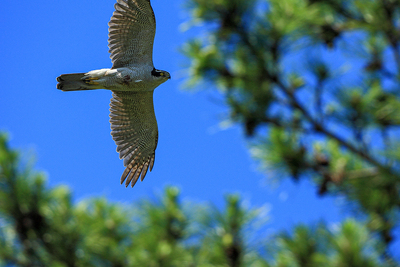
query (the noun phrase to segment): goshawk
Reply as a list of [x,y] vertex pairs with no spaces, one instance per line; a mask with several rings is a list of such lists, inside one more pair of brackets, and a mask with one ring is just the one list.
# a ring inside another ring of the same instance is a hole
[[72,91],[102,89],[107,89],[113,91],[110,108],[111,135],[117,146],[117,151],[123,160],[126,168],[121,177],[121,185],[125,180],[125,185],[134,186],[139,178],[143,181],[148,169],[152,170],[154,163],[158,137],[158,129],[153,104],[153,95],[154,89],[172,77],[168,72],[160,70],[154,68],[152,58],[153,47],[156,25],[154,13],[149,0],[117,0],[114,12],[109,23],[109,34],[108,45],[111,59],[113,64],[111,69],[102,69],[90,71],[86,73],[63,74],[57,77],[57,89],[64,91]]

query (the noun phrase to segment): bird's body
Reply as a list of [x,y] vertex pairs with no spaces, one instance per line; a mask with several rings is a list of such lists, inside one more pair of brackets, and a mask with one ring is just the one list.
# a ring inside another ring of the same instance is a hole
[[[59,76],[58,79],[59,83],[58,86],[60,90],[67,91],[87,90],[94,89],[106,89],[116,91],[130,91],[139,92],[152,91],[162,83],[165,81],[151,74],[154,68],[123,67],[116,69],[105,69],[93,70],[87,73],[65,74]],[[72,82],[76,82],[77,81],[81,82],[81,87],[75,88]],[[73,77],[74,80],[68,80],[68,76]]]
[[153,167],[158,139],[158,131],[153,104],[153,90],[171,77],[168,72],[155,69],[152,60],[152,53],[155,30],[155,18],[149,0],[117,0],[114,13],[109,23],[109,45],[113,66],[109,69],[100,69],[82,73],[64,74],[57,77],[57,88],[63,91],[73,91],[103,89],[111,90],[113,94],[110,105],[110,112],[111,134],[117,145],[117,150],[124,161],[125,170],[121,178],[121,183],[125,182],[127,187],[131,182],[132,188],[139,178],[144,179],[148,169]]

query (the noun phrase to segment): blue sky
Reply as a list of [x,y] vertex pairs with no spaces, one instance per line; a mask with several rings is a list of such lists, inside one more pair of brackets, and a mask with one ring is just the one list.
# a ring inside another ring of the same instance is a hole
[[188,61],[179,51],[180,46],[189,38],[200,32],[201,28],[183,33],[179,28],[190,16],[183,8],[183,1],[152,1],[157,21],[157,29],[154,47],[154,63],[156,68],[169,71],[173,78],[157,88],[154,95],[155,109],[159,130],[159,138],[154,169],[143,182],[138,182],[134,189],[118,184],[124,168],[110,134],[109,109],[110,91],[103,90],[75,92],[62,92],[56,89],[56,77],[63,73],[84,72],[95,69],[111,67],[107,45],[108,23],[113,11],[114,0],[99,1],[79,0],[39,1],[5,1],[0,12],[0,50],[2,55],[0,77],[2,81],[0,92],[0,129],[10,133],[11,145],[23,151],[33,150],[37,158],[36,169],[47,172],[50,186],[63,184],[71,186],[76,201],[89,197],[104,196],[113,201],[129,203],[161,192],[166,185],[176,185],[181,189],[182,199],[199,202],[210,202],[222,208],[224,193],[239,193],[255,207],[271,205],[270,220],[267,230],[287,229],[297,223],[316,223],[321,219],[331,223],[340,222],[347,214],[336,204],[341,200],[327,197],[319,198],[316,194],[317,189],[306,183],[294,184],[288,181],[277,184],[266,181],[266,176],[258,170],[257,163],[251,159],[243,132],[237,125],[224,130],[218,126],[227,110],[219,96],[211,90],[191,92],[182,90]]

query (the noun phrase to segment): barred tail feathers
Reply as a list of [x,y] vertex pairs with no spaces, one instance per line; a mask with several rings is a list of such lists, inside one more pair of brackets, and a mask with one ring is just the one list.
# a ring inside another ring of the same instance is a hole
[[58,77],[57,78],[58,83],[57,85],[57,89],[64,91],[73,91],[86,90],[91,89],[89,85],[82,79],[85,75],[85,73],[75,73],[73,74],[63,74]]
[[88,90],[99,89],[103,88],[96,80],[103,77],[108,69],[102,69],[100,70],[96,70],[85,73],[81,73],[63,74],[58,77],[57,78],[58,83],[56,88],[65,91],[71,91]]
[[82,78],[87,74],[85,73],[74,73],[70,74],[63,74],[56,78],[58,82],[67,81],[77,81],[82,80]]

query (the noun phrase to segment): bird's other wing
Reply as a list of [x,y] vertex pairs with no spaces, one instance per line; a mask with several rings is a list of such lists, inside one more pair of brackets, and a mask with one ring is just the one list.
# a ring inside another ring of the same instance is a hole
[[131,182],[132,188],[140,176],[142,182],[149,168],[152,170],[155,157],[155,150],[157,146],[158,138],[158,130],[157,123],[154,111],[153,100],[153,91],[149,92],[120,92],[113,91],[113,97],[110,104],[110,112],[111,134],[117,146],[120,158],[124,159],[124,165],[126,168],[121,178],[121,185],[124,181],[127,187]]
[[108,24],[109,28],[109,36],[108,43],[110,55],[113,64],[112,68],[115,68],[138,65],[149,65],[153,67],[152,57],[154,37],[155,36],[156,24],[154,13],[149,0],[117,0],[115,6],[115,10]]

